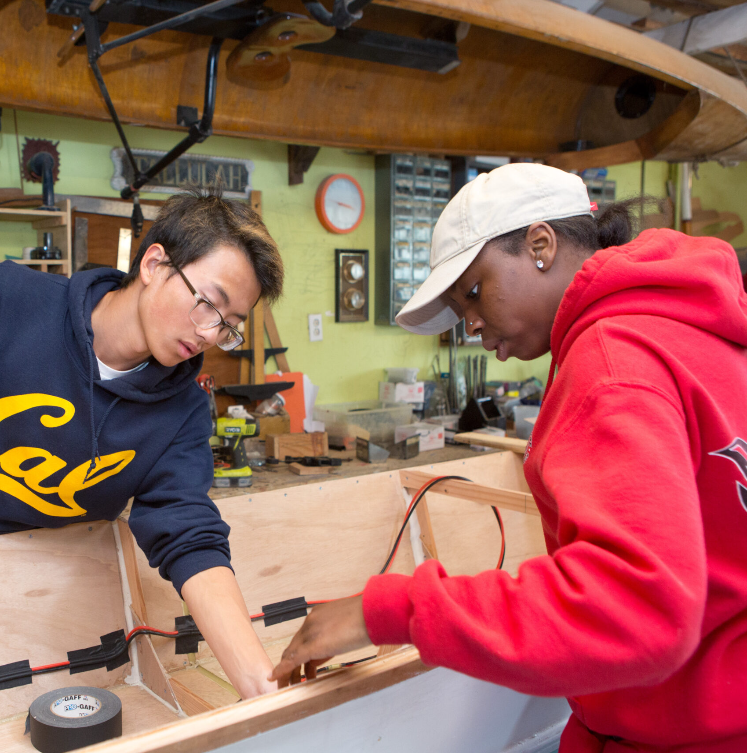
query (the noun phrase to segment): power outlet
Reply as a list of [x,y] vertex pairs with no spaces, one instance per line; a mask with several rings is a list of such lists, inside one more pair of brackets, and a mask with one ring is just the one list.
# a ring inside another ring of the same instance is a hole
[[309,332],[309,338],[310,342],[320,341],[323,340],[322,318],[322,314],[308,314]]

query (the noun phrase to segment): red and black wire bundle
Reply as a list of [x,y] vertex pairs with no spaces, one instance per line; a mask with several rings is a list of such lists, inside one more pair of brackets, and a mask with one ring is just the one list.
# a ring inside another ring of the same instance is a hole
[[180,654],[197,652],[200,639],[204,640],[192,617],[188,615],[175,618],[175,630],[171,631],[145,626],[137,626],[127,634],[121,629],[100,637],[100,645],[68,652],[68,661],[31,667],[28,659],[0,666],[0,690],[13,688],[31,683],[34,676],[68,669],[71,675],[100,668],[106,668],[108,672],[130,661],[129,650],[130,643],[139,636],[150,635],[172,638],[175,642],[175,653]]
[[[127,651],[131,642],[140,635],[152,635],[166,637],[175,638],[179,635],[179,631],[167,631],[161,630],[148,626],[138,626],[132,630],[125,636],[124,643],[124,647]],[[63,662],[36,667],[31,668],[31,675],[39,675],[62,670],[71,667],[71,661]]]

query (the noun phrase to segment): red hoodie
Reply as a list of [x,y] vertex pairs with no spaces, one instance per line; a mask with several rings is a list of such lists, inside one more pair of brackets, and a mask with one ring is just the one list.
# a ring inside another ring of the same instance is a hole
[[728,753],[747,752],[747,316],[747,300],[733,248],[717,239],[689,237],[670,230],[650,230],[626,246],[600,250],[584,263],[563,297],[552,329],[551,348],[558,375],[549,387],[525,457],[525,475],[541,513],[548,554],[523,563],[515,579],[500,570],[451,579],[437,561],[425,562],[412,576],[388,575],[369,579],[362,604],[369,635],[375,644],[414,643],[426,664],[444,666],[530,694],[568,697],[574,712],[561,744],[562,753],[623,750]]

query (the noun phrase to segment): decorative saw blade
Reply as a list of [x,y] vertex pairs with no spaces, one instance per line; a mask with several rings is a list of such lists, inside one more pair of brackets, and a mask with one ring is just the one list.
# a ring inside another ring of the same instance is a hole
[[60,156],[57,147],[60,141],[54,142],[44,139],[35,139],[25,138],[23,146],[21,160],[23,173],[25,181],[38,183],[42,183],[42,176],[32,173],[28,167],[30,161],[37,154],[45,152],[49,153],[54,159],[53,180],[56,183],[59,179]]

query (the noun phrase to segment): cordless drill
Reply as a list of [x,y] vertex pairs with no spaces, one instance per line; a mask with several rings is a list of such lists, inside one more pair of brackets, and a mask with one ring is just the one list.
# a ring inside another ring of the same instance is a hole
[[222,438],[225,447],[230,448],[231,456],[231,468],[214,468],[213,487],[247,487],[252,485],[252,472],[246,454],[243,443],[244,438],[257,435],[260,428],[256,419],[222,417],[217,419],[216,435]]

